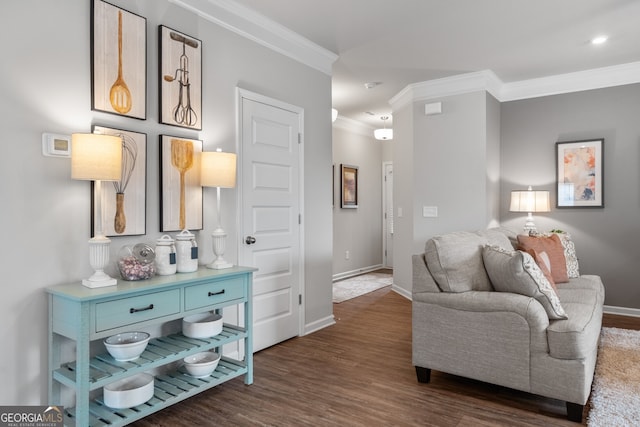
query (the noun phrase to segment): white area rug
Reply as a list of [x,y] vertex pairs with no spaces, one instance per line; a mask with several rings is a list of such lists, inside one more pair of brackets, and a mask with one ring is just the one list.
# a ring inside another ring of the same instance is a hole
[[586,422],[589,427],[640,426],[640,331],[629,330],[614,328],[602,328],[597,362],[591,397],[591,408]]
[[338,281],[333,284],[333,302],[338,303],[357,297],[384,287],[392,285],[393,281],[393,275],[386,273],[373,272]]

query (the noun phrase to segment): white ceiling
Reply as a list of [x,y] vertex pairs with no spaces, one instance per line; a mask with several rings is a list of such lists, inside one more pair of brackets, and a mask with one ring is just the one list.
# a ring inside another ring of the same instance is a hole
[[[388,101],[409,84],[481,70],[491,70],[505,83],[640,61],[640,0],[319,0],[235,0],[303,36],[320,46],[340,55],[332,68],[333,105],[341,116],[379,127],[383,124],[379,117],[391,113]],[[609,36],[607,43],[597,46],[591,44],[589,39],[602,34]],[[373,89],[365,89],[365,82],[382,82]],[[371,117],[366,111],[376,113]]]

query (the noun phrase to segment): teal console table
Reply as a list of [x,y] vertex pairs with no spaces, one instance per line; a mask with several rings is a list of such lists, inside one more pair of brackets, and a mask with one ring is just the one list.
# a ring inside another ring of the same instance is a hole
[[[92,289],[82,286],[80,282],[55,286],[47,288],[49,303],[49,404],[60,404],[62,387],[68,387],[75,392],[75,407],[65,408],[65,425],[88,426],[123,426],[224,382],[243,375],[245,384],[253,383],[252,326],[252,279],[254,268],[234,267],[222,270],[200,268],[197,272],[155,277],[148,280],[128,282],[120,279],[117,286]],[[141,357],[132,362],[119,362],[111,357],[102,344],[94,344],[94,348],[101,346],[99,351],[90,352],[91,343],[118,333],[136,331],[144,327],[158,325],[193,314],[221,309],[225,307],[239,304],[244,307],[244,326],[224,323],[223,333],[208,339],[192,339],[178,333],[152,338]],[[128,409],[111,409],[102,402],[101,388],[110,383],[134,374],[163,367],[160,371],[169,371],[155,375],[154,396],[147,403]],[[222,345],[243,340],[244,357],[240,360],[223,356],[215,371],[207,378],[194,378],[179,370],[169,369],[186,356],[207,350],[222,351]],[[75,340],[75,360],[63,362],[61,355],[64,341]]]

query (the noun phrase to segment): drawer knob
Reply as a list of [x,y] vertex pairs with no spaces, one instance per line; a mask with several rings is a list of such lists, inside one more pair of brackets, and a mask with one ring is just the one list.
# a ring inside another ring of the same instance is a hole
[[208,292],[208,296],[210,297],[212,296],[221,295],[225,293],[225,292],[224,288],[223,290],[216,292]]
[[130,313],[142,312],[143,311],[151,310],[154,308],[154,304],[150,304],[149,306],[142,308],[130,308]]

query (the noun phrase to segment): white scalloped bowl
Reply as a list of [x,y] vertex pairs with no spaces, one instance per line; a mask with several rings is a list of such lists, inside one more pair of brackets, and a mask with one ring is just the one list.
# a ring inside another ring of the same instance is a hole
[[190,356],[185,357],[183,360],[185,369],[189,375],[198,378],[209,376],[216,368],[220,360],[220,354],[213,352],[201,352]]
[[150,335],[145,332],[126,332],[109,337],[103,341],[107,350],[116,361],[131,361],[137,359],[144,351],[150,339]]
[[223,328],[223,320],[222,315],[210,313],[202,313],[185,317],[182,321],[182,331],[185,336],[192,338],[210,338],[215,336],[222,332]]
[[144,403],[151,399],[154,393],[154,376],[144,373],[140,373],[114,382],[104,386],[103,391],[104,404],[110,408],[119,409],[135,407]]

